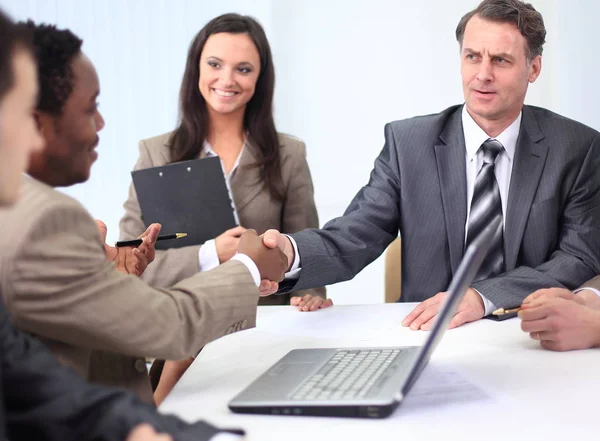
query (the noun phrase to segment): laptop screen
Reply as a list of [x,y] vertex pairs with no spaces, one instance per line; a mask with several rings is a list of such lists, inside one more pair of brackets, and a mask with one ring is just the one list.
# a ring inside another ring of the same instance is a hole
[[448,289],[449,294],[441,307],[428,338],[415,359],[402,391],[404,397],[409,392],[421,372],[426,365],[432,353],[437,346],[454,315],[457,308],[474,278],[491,246],[493,238],[502,224],[499,217],[496,222],[492,222],[467,249],[457,271],[452,280]]

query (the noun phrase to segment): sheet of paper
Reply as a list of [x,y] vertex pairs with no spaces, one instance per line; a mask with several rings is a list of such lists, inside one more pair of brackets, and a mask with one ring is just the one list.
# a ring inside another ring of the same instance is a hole
[[414,411],[428,411],[437,410],[464,405],[480,404],[485,403],[489,405],[495,401],[484,390],[466,378],[456,370],[446,366],[433,365],[429,364],[425,369],[402,404],[402,414]]

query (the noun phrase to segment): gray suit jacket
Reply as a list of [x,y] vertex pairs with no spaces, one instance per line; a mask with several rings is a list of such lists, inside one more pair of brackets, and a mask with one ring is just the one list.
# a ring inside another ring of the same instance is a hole
[[107,261],[96,223],[77,201],[33,179],[26,178],[19,201],[9,209],[0,209],[0,291],[17,327],[41,338],[50,348],[60,361],[72,367],[86,379],[104,384],[126,387],[133,390],[146,401],[152,401],[152,394],[146,371],[144,356],[179,359],[195,356],[205,344],[228,333],[255,326],[258,290],[247,268],[240,262],[229,262],[212,271],[196,275],[168,288],[160,289],[152,288],[138,278],[120,273]]
[[[301,289],[350,279],[380,255],[400,231],[402,238],[402,301],[420,302],[441,291],[445,291],[463,256],[467,213],[465,149],[460,106],[454,106],[438,114],[413,118],[388,124],[385,128],[385,146],[377,159],[368,184],[360,190],[342,217],[332,220],[321,230],[308,230],[292,235],[298,245],[302,268],[299,280],[282,285],[284,289]],[[573,289],[600,272],[600,137],[597,131],[544,109],[524,106],[512,173],[507,209],[504,239],[506,274],[474,283],[473,287],[499,307],[518,305],[530,293],[542,287],[565,287]]]
[[[274,200],[261,180],[258,167],[251,167],[256,161],[255,147],[249,143],[245,144],[238,168],[232,176],[232,193],[241,225],[256,230],[259,235],[270,229],[275,229],[287,233],[292,233],[308,228],[318,228],[318,218],[313,195],[314,191],[311,177],[306,158],[306,148],[304,143],[298,139],[287,135],[280,134],[281,173],[285,191],[285,197],[283,201]],[[143,280],[156,287],[169,286],[198,272],[199,264],[198,256],[200,245],[166,250],[157,250],[155,260],[142,276]],[[139,142],[140,156],[134,168],[136,170],[165,165],[171,161],[168,145],[171,132]],[[124,204],[125,214],[120,223],[120,240],[136,239],[147,227],[142,220],[140,207],[134,187],[130,184],[129,197]],[[262,297],[258,304],[289,304],[289,295]],[[325,296],[325,287],[308,291],[291,293],[295,295],[311,294]]]

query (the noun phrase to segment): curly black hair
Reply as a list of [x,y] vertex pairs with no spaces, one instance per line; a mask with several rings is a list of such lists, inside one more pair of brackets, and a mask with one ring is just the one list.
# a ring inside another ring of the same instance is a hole
[[29,29],[32,35],[34,50],[38,65],[39,89],[39,98],[37,109],[55,115],[59,115],[73,90],[75,80],[71,66],[73,59],[80,53],[83,41],[68,29],[60,30],[54,25],[42,24],[35,24],[32,20],[21,22],[18,25]]

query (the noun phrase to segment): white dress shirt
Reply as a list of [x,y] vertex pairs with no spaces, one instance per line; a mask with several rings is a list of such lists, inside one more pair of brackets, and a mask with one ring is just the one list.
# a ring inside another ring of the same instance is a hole
[[[476,177],[483,165],[483,152],[480,148],[484,141],[491,138],[476,123],[467,111],[465,104],[462,111],[462,121],[465,144],[466,177],[467,183],[467,221],[465,227],[465,242],[466,242],[469,214]],[[504,146],[504,150],[497,157],[495,163],[495,175],[498,183],[502,205],[503,219],[505,220],[512,168],[522,115],[521,112],[516,119],[500,134],[495,138]],[[297,279],[301,270],[300,261],[297,245],[292,237],[288,236],[296,253],[293,265],[286,275],[286,279]],[[497,307],[483,295],[479,293],[482,298],[485,309],[485,315],[491,314]]]
[[211,437],[209,441],[240,441],[244,439],[244,436],[230,433],[219,433]]

